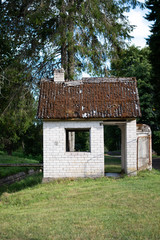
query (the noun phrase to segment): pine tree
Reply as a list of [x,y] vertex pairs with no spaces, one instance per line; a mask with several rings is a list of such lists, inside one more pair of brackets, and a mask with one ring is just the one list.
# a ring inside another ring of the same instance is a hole
[[148,40],[148,43],[150,47],[151,51],[150,58],[153,70],[153,75],[151,81],[152,84],[154,89],[154,99],[155,111],[157,116],[157,120],[153,133],[153,145],[155,150],[159,155],[160,153],[160,147],[159,149],[160,143],[160,104],[159,106],[160,100],[160,96],[159,92],[160,86],[160,1],[158,0],[147,0],[146,3],[146,7],[150,10],[148,14],[147,13],[146,18],[148,21],[152,21],[151,32],[151,34]]
[[146,7],[151,11],[146,15],[146,19],[150,21],[152,21],[151,32],[151,34],[148,40],[148,43],[151,50],[150,59],[152,64],[153,70],[152,84],[154,88],[154,99],[156,107],[156,112],[158,112],[159,118],[160,121],[160,107],[159,109],[160,96],[159,92],[160,86],[160,1],[158,0],[147,0],[146,3]]
[[124,15],[124,11],[129,11],[130,7],[134,7],[138,4],[137,0],[73,0],[28,0],[13,0],[11,1],[7,0],[2,4],[5,16],[5,20],[12,31],[12,37],[17,43],[18,54],[24,57],[32,67],[39,67],[42,71],[43,74],[51,74],[53,66],[60,66],[64,68],[66,73],[66,78],[73,79],[77,72],[87,71],[98,75],[102,74],[107,58],[119,53],[120,49],[124,46],[126,38],[129,38],[129,34],[132,28],[128,23],[127,19]]

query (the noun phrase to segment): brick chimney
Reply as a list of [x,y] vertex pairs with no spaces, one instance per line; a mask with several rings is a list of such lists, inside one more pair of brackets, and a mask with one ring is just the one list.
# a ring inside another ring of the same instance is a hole
[[54,69],[54,82],[60,82],[58,83],[63,82],[64,82],[64,74],[65,72],[63,68],[59,69]]

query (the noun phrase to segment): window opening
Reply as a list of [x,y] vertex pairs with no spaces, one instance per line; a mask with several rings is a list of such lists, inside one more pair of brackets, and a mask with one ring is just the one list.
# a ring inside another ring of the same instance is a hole
[[66,129],[66,151],[69,152],[90,152],[90,129]]

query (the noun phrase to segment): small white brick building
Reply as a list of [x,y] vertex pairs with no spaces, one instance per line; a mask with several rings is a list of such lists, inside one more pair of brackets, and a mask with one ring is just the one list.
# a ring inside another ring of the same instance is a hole
[[[137,171],[137,145],[136,118],[141,115],[136,80],[135,78],[85,78],[75,81],[64,81],[64,69],[54,71],[54,79],[43,79],[41,82],[41,88],[38,111],[38,118],[43,119],[43,180],[46,181],[59,178],[94,177],[104,176],[104,125],[118,125],[121,130],[121,162],[122,168],[128,175],[136,175]],[[80,142],[81,135],[87,140],[84,144]]]

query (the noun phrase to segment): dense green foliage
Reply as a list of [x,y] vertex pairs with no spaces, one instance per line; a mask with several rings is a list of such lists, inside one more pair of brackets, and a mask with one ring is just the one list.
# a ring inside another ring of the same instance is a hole
[[86,152],[87,150],[87,152],[91,151],[90,146],[90,132],[88,131],[75,131],[75,150],[78,151]]
[[38,121],[36,121],[28,128],[26,132],[23,136],[22,140],[23,144],[23,150],[26,155],[39,156],[42,162],[42,158],[43,140],[43,135],[42,122]]
[[152,144],[153,142],[153,148],[158,155],[160,155],[160,131],[158,130],[154,130],[153,133],[153,137],[152,140],[153,138]]
[[31,72],[28,68],[27,64],[19,52],[19,39],[15,38],[14,30],[17,26],[13,26],[7,25],[7,13],[4,13],[3,5],[1,2],[0,7],[0,70],[0,128],[0,142],[1,148],[5,149],[9,153],[7,154],[12,154],[12,151],[20,145],[22,135],[24,135],[26,131],[32,122],[35,115],[35,101],[32,93],[31,92],[31,81],[32,77]]
[[138,120],[139,123],[143,123],[148,124],[151,128],[153,132],[153,148],[159,155],[160,153],[160,149],[159,144],[160,140],[159,136],[160,136],[158,129],[158,116],[156,107],[157,105],[157,101],[156,103],[154,97],[155,91],[153,83],[152,85],[153,78],[153,74],[152,65],[150,59],[151,50],[147,47],[142,49],[140,49],[134,46],[132,46],[127,49],[121,51],[120,58],[118,59],[113,60],[111,64],[111,70],[112,74],[116,76],[135,77],[137,78],[137,83],[139,94],[142,117]]
[[121,130],[116,126],[109,126],[105,125],[104,128],[104,141],[105,149],[109,151],[111,151],[120,150],[121,148]]
[[122,51],[119,59],[116,59],[112,61],[111,66],[111,71],[114,76],[129,77],[136,77],[140,100],[140,104],[142,116],[139,120],[141,123],[145,123],[151,125],[155,124],[154,123],[155,117],[154,113],[153,94],[153,88],[151,84],[152,66],[149,60],[149,56],[150,52],[149,48],[145,47],[147,48],[140,49],[134,46],[132,46]]
[[101,74],[108,56],[118,54],[120,48],[124,46],[126,38],[129,38],[129,34],[132,28],[128,23],[127,17],[125,17],[124,12],[135,6],[140,3],[136,0],[113,0],[109,1],[99,0],[77,0],[79,1],[71,0],[55,0],[33,0],[27,1],[15,0],[11,1],[7,0],[1,4],[1,10],[3,18],[3,25],[12,30],[6,35],[12,38],[16,47],[16,52],[18,55],[23,54],[23,59],[25,59],[30,67],[34,67],[34,71],[41,70],[42,75],[52,75],[53,66],[62,66],[65,70],[66,74],[66,78],[72,79],[77,71],[81,72],[85,70],[92,71],[97,74]]
[[137,177],[126,177],[119,179],[100,178],[98,179],[80,179],[76,181],[66,180],[56,181],[46,184],[39,184],[32,186],[40,181],[40,176],[36,176],[15,184],[4,189],[0,197],[0,224],[1,228],[0,235],[1,240],[11,239],[22,240],[28,240],[32,239],[36,240],[53,239],[72,239],[117,240],[159,240],[160,232],[159,224],[160,206],[160,175],[159,171],[150,171],[140,172]]
[[[21,137],[26,131],[32,122],[35,115],[35,101],[32,93],[31,92],[31,88],[29,82],[30,77],[31,79],[31,74],[25,70],[26,65],[21,63],[18,59],[15,59],[11,51],[11,53],[0,51],[0,104],[1,102],[0,111],[0,144],[5,148],[10,155],[15,147],[16,148],[19,143]],[[10,50],[14,50],[13,49],[10,45]]]
[[153,70],[153,75],[151,81],[152,84],[154,88],[154,100],[157,112],[159,117],[159,122],[160,120],[160,106],[159,108],[160,96],[159,92],[160,86],[160,2],[157,0],[147,0],[146,2],[146,6],[149,10],[149,12],[146,17],[146,18],[148,21],[152,21],[151,32],[151,34],[148,40],[148,43],[151,50],[150,55],[150,59],[152,64]]
[[146,16],[146,19],[152,23],[151,28],[151,34],[147,41],[149,45],[151,51],[150,54],[150,60],[152,65],[153,71],[151,82],[152,85],[154,90],[153,95],[153,99],[155,107],[155,112],[157,116],[157,121],[156,119],[153,135],[153,141],[155,152],[156,150],[159,155],[160,153],[160,103],[159,105],[160,100],[160,96],[159,92],[160,86],[160,2],[157,0],[147,0],[146,2],[146,6],[149,10],[149,12]]
[[33,120],[35,113],[32,108],[32,105],[34,102],[33,96],[32,98],[29,92],[28,95],[29,93],[28,99],[27,96],[16,96],[10,103],[1,115],[0,120],[0,125],[1,129],[0,134],[0,142],[3,147],[3,149],[7,151],[9,153],[7,154],[12,154],[12,151],[17,148],[20,144],[22,136],[26,133],[26,131],[31,124]]

